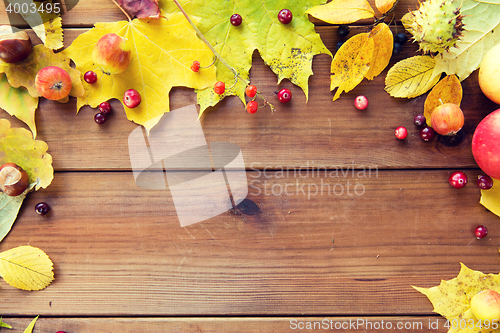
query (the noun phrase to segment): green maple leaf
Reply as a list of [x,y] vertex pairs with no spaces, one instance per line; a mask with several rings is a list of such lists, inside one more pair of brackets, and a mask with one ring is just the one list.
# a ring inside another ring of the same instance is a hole
[[449,75],[456,74],[462,80],[466,79],[471,73],[479,67],[484,56],[491,48],[500,42],[500,0],[490,0],[486,1],[466,0],[462,1],[454,0],[461,4],[461,14],[464,15],[463,20],[465,30],[463,35],[457,43],[456,47],[449,50],[449,52],[444,52],[442,56],[436,57],[436,66],[434,70],[433,77],[437,76],[444,72]]
[[[277,76],[279,84],[283,79],[288,79],[303,90],[307,99],[308,93],[308,80],[312,72],[312,58],[318,54],[332,54],[325,46],[305,13],[308,8],[323,4],[327,0],[297,1],[287,1],[283,0],[260,2],[249,0],[233,0],[229,1],[209,0],[195,0],[182,5],[189,14],[200,18],[198,28],[219,53],[238,73],[244,79],[248,79],[250,69],[252,65],[252,55],[255,50],[259,52],[263,60]],[[244,91],[247,85],[241,80],[235,81],[234,73],[217,61],[217,79],[226,83],[226,92],[221,96],[215,94],[211,88],[198,90],[198,102],[202,112],[207,108],[216,104],[226,96],[237,95],[244,103],[245,99]],[[293,15],[292,22],[286,25],[281,23],[276,16],[283,7],[289,9]],[[241,14],[243,20],[242,24],[238,26],[231,25],[230,18],[233,13]],[[163,9],[168,12],[175,10],[170,3],[164,5],[162,1]]]

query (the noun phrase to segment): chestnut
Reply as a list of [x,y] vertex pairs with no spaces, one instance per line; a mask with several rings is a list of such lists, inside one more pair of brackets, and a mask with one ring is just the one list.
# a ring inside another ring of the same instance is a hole
[[7,196],[17,196],[23,193],[27,188],[29,184],[29,178],[27,172],[15,163],[4,163],[0,168],[0,190],[4,192]]
[[3,26],[4,27],[0,27],[0,60],[1,60],[7,63],[16,63],[22,61],[27,58],[30,54],[32,49],[32,44],[29,36],[26,32],[21,30],[17,31],[12,28],[8,26],[7,27]]

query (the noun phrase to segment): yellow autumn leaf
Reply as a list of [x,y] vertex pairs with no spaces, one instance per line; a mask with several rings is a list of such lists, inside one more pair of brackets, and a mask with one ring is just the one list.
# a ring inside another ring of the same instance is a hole
[[500,180],[496,179],[493,179],[493,187],[488,190],[481,190],[481,194],[480,203],[486,208],[498,216],[500,216]]
[[[447,281],[442,280],[439,286],[428,288],[412,287],[428,297],[434,307],[433,311],[448,319],[451,327],[450,332],[470,333],[478,331],[479,320],[475,318],[470,310],[470,301],[473,296],[482,290],[491,289],[500,292],[500,274],[485,274],[481,272],[472,270],[461,263],[461,270],[457,277]],[[460,322],[467,324],[460,327]],[[458,329],[455,329],[456,323],[458,323]],[[490,332],[493,330],[487,330],[483,332]]]
[[38,248],[30,246],[20,246],[0,253],[0,274],[5,281],[10,285],[19,289],[31,291],[45,289],[54,279],[53,264],[49,257],[44,252]]
[[432,88],[439,80],[439,76],[433,77],[433,72],[435,64],[435,59],[430,56],[425,55],[423,56],[416,56],[402,60],[395,64],[388,72],[385,82],[385,89],[392,97],[409,98],[420,96]]
[[[175,86],[183,86],[198,89],[202,89],[212,86],[216,81],[216,67],[212,66],[195,73],[190,68],[194,60],[198,60],[202,64],[211,64],[214,55],[205,44],[197,37],[195,32],[182,13],[174,13],[165,18],[161,18],[157,20],[143,20],[135,19],[130,22],[123,21],[106,23],[96,23],[95,27],[89,31],[78,36],[71,46],[62,52],[73,60],[76,65],[76,69],[83,73],[90,70],[97,70],[92,60],[92,51],[99,38],[108,33],[115,33],[127,39],[132,47],[132,56],[130,64],[123,73],[115,75],[106,75],[100,72],[98,82],[92,85],[84,83],[85,94],[77,99],[77,110],[86,104],[95,108],[102,102],[115,98],[122,102],[127,115],[128,119],[144,126],[149,131],[159,120],[162,114],[170,111],[169,104],[169,92]],[[135,89],[140,93],[142,101],[137,108],[130,109],[123,104],[123,94],[127,89]]]
[[437,84],[433,87],[431,91],[427,97],[424,104],[424,115],[426,118],[427,125],[431,127],[431,115],[435,108],[443,104],[452,103],[460,106],[462,100],[463,90],[461,84],[456,75],[448,75]]
[[39,316],[36,317],[32,320],[28,326],[24,331],[23,333],[32,333],[37,320],[38,320]]
[[375,5],[379,12],[383,14],[385,14],[388,12],[397,4],[398,0],[375,0]]
[[352,37],[344,43],[340,49],[336,53],[331,65],[331,91],[338,88],[332,100],[334,101],[339,98],[342,92],[348,92],[356,87],[363,79],[370,68],[374,50],[374,40],[369,37],[369,33],[362,33]]
[[359,20],[373,18],[375,14],[374,11],[370,5],[366,0],[333,0],[330,2],[323,5],[313,7],[307,10],[306,13],[322,21],[332,24],[349,24]]
[[389,63],[392,56],[394,43],[393,39],[393,35],[389,27],[384,23],[380,23],[370,31],[369,38],[373,39],[374,43],[374,49],[369,71],[364,75],[368,80],[372,80],[382,72],[386,68]]

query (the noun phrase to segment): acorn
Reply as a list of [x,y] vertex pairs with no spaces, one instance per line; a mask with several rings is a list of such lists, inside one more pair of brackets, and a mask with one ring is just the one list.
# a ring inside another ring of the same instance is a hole
[[0,190],[4,192],[6,195],[14,197],[19,195],[23,193],[27,188],[29,184],[29,178],[27,172],[15,163],[4,163],[0,168]]
[[5,26],[0,26],[0,60],[7,63],[16,63],[24,60],[30,55],[32,48],[32,44],[29,36],[25,31],[14,28],[10,26]]

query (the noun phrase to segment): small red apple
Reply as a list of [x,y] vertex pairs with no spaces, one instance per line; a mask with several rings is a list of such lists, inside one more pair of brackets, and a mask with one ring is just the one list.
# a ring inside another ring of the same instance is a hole
[[134,108],[138,106],[141,102],[141,95],[134,89],[129,89],[124,93],[123,102],[128,108]]
[[484,118],[477,127],[472,138],[472,150],[474,158],[479,167],[489,176],[496,179],[500,179],[500,109],[497,109]]
[[37,90],[41,95],[47,99],[52,100],[60,100],[68,96],[72,88],[71,78],[67,71],[59,67],[55,66],[47,66],[49,67],[42,68],[37,74],[35,78],[35,85]]
[[434,109],[431,115],[431,119],[432,127],[438,134],[443,135],[454,135],[463,127],[464,123],[464,116],[462,111],[458,105],[451,103],[446,103],[439,106]]
[[101,37],[95,46],[92,53],[92,59],[95,65],[107,75],[115,74],[119,74],[123,72],[128,68],[131,58],[131,47],[126,38],[125,38],[113,33],[108,33]]

